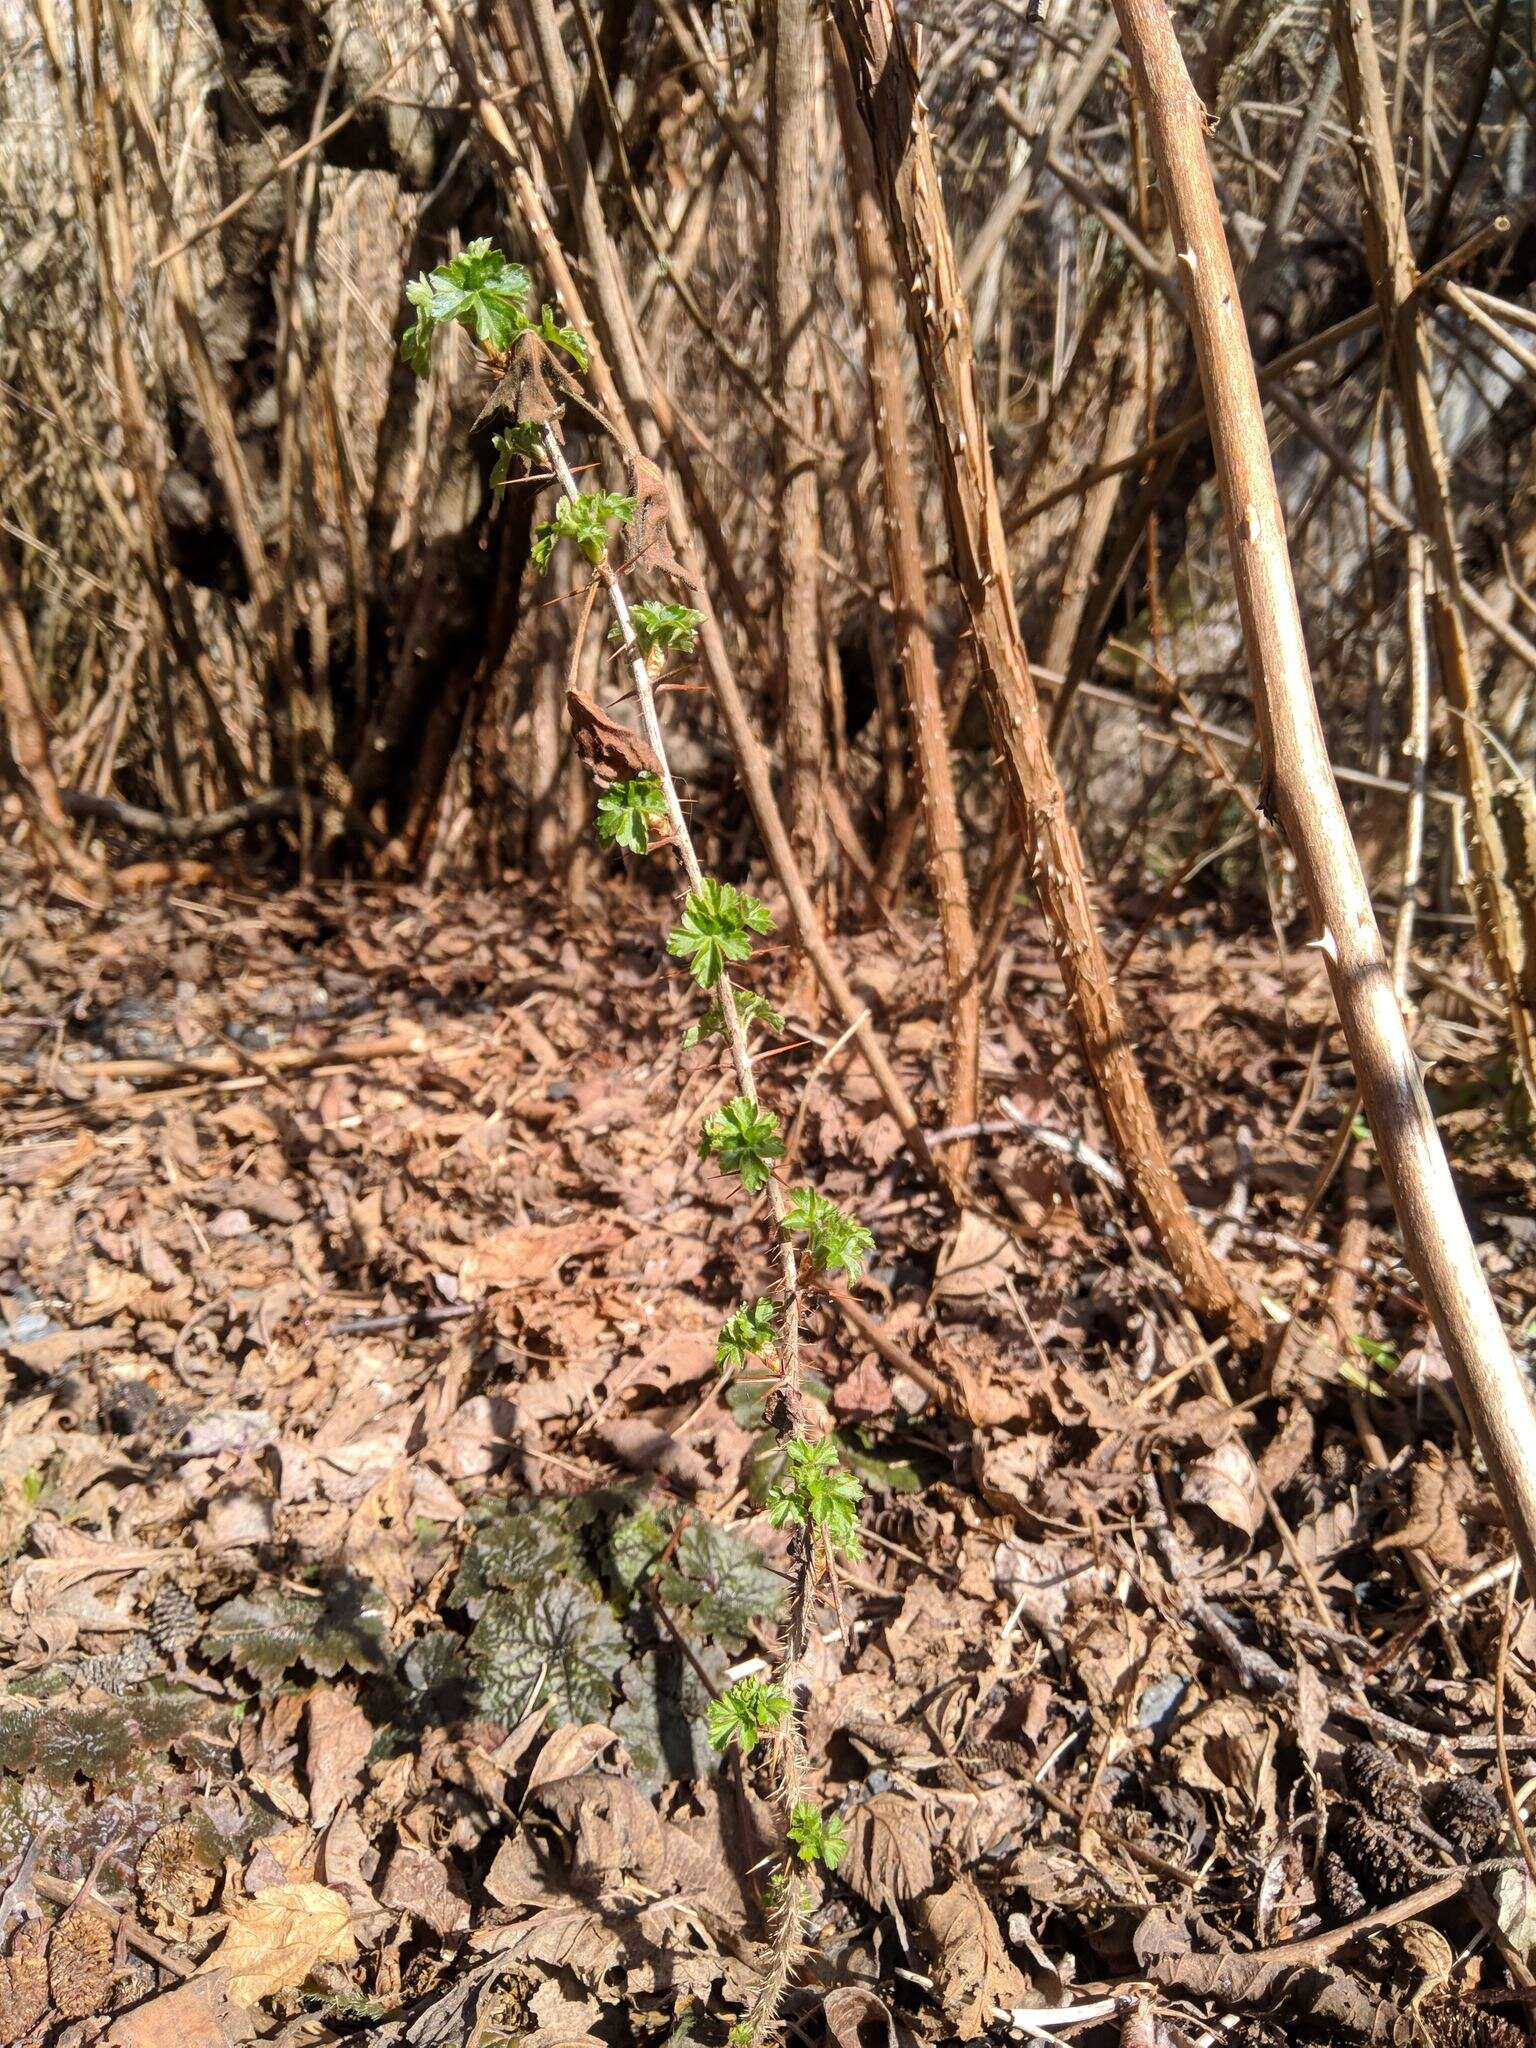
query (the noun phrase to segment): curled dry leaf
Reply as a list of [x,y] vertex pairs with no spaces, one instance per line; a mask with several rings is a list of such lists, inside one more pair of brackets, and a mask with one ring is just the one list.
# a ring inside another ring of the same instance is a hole
[[833,2048],[899,2048],[905,2036],[884,2001],[872,1990],[862,1986],[848,1986],[828,1992],[823,1999],[823,2015],[828,2039]]
[[356,1954],[349,1902],[336,1891],[317,1883],[274,1884],[253,1898],[236,1900],[229,1930],[204,1969],[218,1968],[227,1973],[229,1997],[246,2009],[277,1993],[300,1985],[320,1963],[349,1963]]
[[1256,1535],[1265,1515],[1265,1507],[1254,1462],[1239,1438],[1231,1435],[1188,1468],[1183,1481],[1183,1497],[1186,1504],[1203,1507],[1250,1538]]
[[993,2026],[993,2008],[1028,2003],[1031,1987],[1009,1957],[992,1908],[972,1879],[961,1875],[946,1889],[923,1900],[915,1913],[920,1942],[929,1959],[936,1993],[949,2027],[960,2041],[978,2040]]

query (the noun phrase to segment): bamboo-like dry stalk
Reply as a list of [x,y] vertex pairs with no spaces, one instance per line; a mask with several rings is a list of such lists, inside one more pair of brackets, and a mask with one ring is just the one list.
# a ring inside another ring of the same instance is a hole
[[1401,1013],[1368,890],[1331,769],[1313,687],[1252,356],[1205,146],[1204,111],[1191,83],[1164,0],[1113,0],[1149,123],[1203,384],[1271,799],[1318,921],[1324,958],[1385,1179],[1395,1203],[1403,1244],[1433,1319],[1531,1584],[1536,1584],[1536,1410],[1504,1333],[1464,1217]]
[[888,232],[906,285],[908,314],[931,416],[956,573],[974,635],[988,716],[1084,1059],[1131,1188],[1191,1308],[1205,1324],[1225,1330],[1240,1349],[1258,1346],[1262,1327],[1225,1265],[1214,1257],[1173,1171],[1113,985],[1078,840],[1053,762],[1013,602],[1008,557],[986,428],[977,390],[969,323],[928,127],[907,45],[890,0],[834,0],[834,13],[877,164]]
[[1332,25],[1352,127],[1362,200],[1367,260],[1402,420],[1416,507],[1435,573],[1429,593],[1429,615],[1439,674],[1454,715],[1452,723],[1464,792],[1473,880],[1472,897],[1483,952],[1504,996],[1516,1061],[1531,1102],[1536,1107],[1536,1023],[1521,985],[1519,936],[1483,736],[1484,716],[1465,623],[1459,546],[1450,500],[1448,468],[1430,376],[1428,340],[1418,292],[1418,279],[1395,165],[1390,120],[1368,9],[1358,0],[1332,0]]
[[[866,364],[870,390],[870,417],[881,481],[884,531],[897,649],[905,688],[927,849],[927,866],[940,928],[951,1033],[945,1124],[967,1126],[979,1116],[980,1000],[976,944],[949,750],[949,738],[928,622],[928,598],[920,535],[919,502],[907,429],[905,388],[900,355],[901,320],[891,253],[879,207],[875,170],[842,50],[835,40],[829,52],[844,148],[852,176],[855,240],[863,297]],[[973,1143],[962,1139],[947,1154],[955,1175],[962,1183],[970,1166]]]

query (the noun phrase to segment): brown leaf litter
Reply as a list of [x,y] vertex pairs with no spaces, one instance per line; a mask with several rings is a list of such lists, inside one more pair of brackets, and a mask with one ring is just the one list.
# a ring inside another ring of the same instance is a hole
[[[768,1452],[760,1396],[713,1365],[721,1316],[764,1283],[760,1240],[690,1142],[721,1085],[707,1052],[678,1049],[690,1001],[659,958],[667,905],[612,887],[576,916],[520,895],[146,893],[99,920],[28,901],[10,916],[0,1035],[0,1655],[0,2043],[222,2048],[251,2034],[407,2048],[724,2040],[753,1988],[772,1823],[761,1772],[702,1739],[709,1697],[773,1647],[787,1542],[763,1512]],[[1355,1281],[1361,1352],[1328,1335],[1331,1211],[1302,1212],[1351,1095],[1318,964],[1193,929],[1143,941],[1125,991],[1194,1200],[1236,1218],[1234,1254],[1287,1316],[1251,1378],[1201,1350],[1132,1216],[1083,1156],[1012,1133],[979,1149],[988,1214],[957,1219],[909,1168],[872,1083],[848,1058],[815,1081],[800,1138],[805,1171],[874,1228],[874,1271],[849,1308],[818,1304],[807,1343],[819,1410],[867,1484],[865,1558],[841,1573],[804,1665],[816,1796],[845,1823],[846,1858],[812,1884],[812,1943],[789,2011],[799,2034],[840,2044],[1000,2039],[1040,2014],[1054,2038],[1097,2043],[1416,2041],[1486,2045],[1523,2038],[1536,1920],[1495,1772],[1494,1687],[1507,1551],[1449,1384],[1384,1229]],[[986,1082],[1044,1128],[1103,1152],[1038,934],[1012,942],[989,1018]],[[1502,1222],[1530,1200],[1530,1166],[1489,1143],[1476,1035],[1448,1049],[1434,1083],[1511,1328],[1536,1312],[1536,1279]],[[841,941],[846,966],[926,1116],[938,1121],[944,1031],[938,962],[919,928]],[[1503,1728],[1518,1782],[1536,1745],[1536,1625],[1516,1612]],[[798,1019],[765,1074],[778,1107],[793,1106],[822,1049]]]

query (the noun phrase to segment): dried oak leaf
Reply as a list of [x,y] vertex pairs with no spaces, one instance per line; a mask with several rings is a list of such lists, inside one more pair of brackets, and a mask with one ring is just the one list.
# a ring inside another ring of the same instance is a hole
[[0,1963],[0,2048],[9,2048],[29,2036],[42,2018],[48,2003],[48,1975],[40,1930],[25,1926],[13,1939],[9,1953]]
[[198,1830],[185,1820],[160,1827],[146,1840],[137,1859],[136,1878],[140,1897],[154,1921],[188,1921],[208,1906],[216,1889],[217,1875],[204,1858]]
[[277,1993],[297,1987],[322,1963],[347,1963],[356,1953],[349,1902],[325,1885],[307,1882],[274,1884],[253,1897],[237,1901],[225,1937],[203,1968],[227,1971],[229,1995],[235,2004],[248,2008]]
[[100,2012],[109,2000],[113,1978],[113,1933],[107,1922],[98,1914],[71,1909],[55,1924],[47,1946],[48,1993],[59,2017],[69,2019],[83,2018]]
[[949,2027],[960,2041],[978,2040],[993,2027],[993,2007],[1023,2004],[1029,1999],[1030,1985],[1009,1957],[994,1912],[975,1882],[962,1874],[945,1890],[923,1900],[916,1909],[917,1932],[931,1967],[935,1990]]

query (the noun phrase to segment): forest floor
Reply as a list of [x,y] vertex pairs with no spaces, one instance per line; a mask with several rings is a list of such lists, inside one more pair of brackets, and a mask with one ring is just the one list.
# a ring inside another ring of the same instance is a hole
[[[762,1781],[703,1740],[708,1693],[771,1648],[786,1544],[760,1508],[773,1463],[757,1390],[714,1366],[720,1317],[765,1282],[764,1236],[693,1142],[722,1077],[709,1048],[681,1051],[689,987],[660,956],[667,907],[623,885],[566,914],[534,886],[489,893],[176,891],[130,900],[105,923],[35,901],[12,873],[0,957],[0,1661],[0,2040],[214,2048],[247,2034],[408,2044],[721,2042],[750,1992],[759,1927],[752,1869],[772,1836]],[[1517,1626],[1495,1715],[1508,1547],[1396,1247],[1367,1141],[1307,1211],[1352,1110],[1351,1084],[1317,955],[1212,929],[1202,912],[1142,940],[1122,989],[1189,1188],[1270,1312],[1270,1352],[1257,1367],[1202,1344],[1095,1153],[1017,1133],[982,1140],[976,1181],[994,1215],[955,1219],[908,1166],[895,1127],[835,1026],[790,1017],[791,1048],[764,1068],[799,1165],[875,1230],[862,1330],[829,1301],[813,1317],[818,1394],[867,1488],[865,1557],[841,1572],[806,1671],[817,1791],[843,1818],[849,1853],[817,1886],[793,2033],[845,2047],[991,2035],[1098,2042],[1523,2041],[1536,1940],[1536,1888],[1508,1841],[1494,1750],[1497,1720],[1522,1781],[1536,1752],[1536,1624]],[[1437,1101],[1507,1323],[1528,1346],[1536,1315],[1531,1156],[1502,1129],[1477,996],[1442,998],[1421,1029]],[[1039,929],[1021,918],[991,982],[985,1092],[1061,1138],[1103,1148]],[[844,942],[845,961],[932,1127],[944,1030],[937,961],[913,924]],[[1442,992],[1471,971],[1451,946],[1434,963]],[[1354,1260],[1336,1260],[1348,1200]]]

